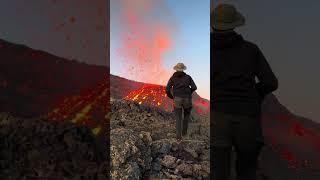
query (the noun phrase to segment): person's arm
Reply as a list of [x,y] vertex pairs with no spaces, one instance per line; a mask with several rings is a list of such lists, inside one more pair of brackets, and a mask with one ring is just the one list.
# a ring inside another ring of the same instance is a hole
[[172,78],[170,78],[167,84],[166,88],[166,92],[167,96],[171,99],[173,99],[173,96],[171,92],[171,87],[172,89],[173,83]]
[[259,48],[257,48],[257,58],[256,75],[258,78],[259,82],[255,84],[255,86],[262,100],[263,100],[265,96],[274,91],[278,88],[278,80],[274,73],[273,72],[269,64],[263,54]]
[[197,86],[196,85],[190,75],[190,81],[191,93],[192,93],[197,90]]

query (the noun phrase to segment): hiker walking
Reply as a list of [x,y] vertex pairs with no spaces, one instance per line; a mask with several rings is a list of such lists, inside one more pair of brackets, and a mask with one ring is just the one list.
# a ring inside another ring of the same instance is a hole
[[[213,146],[211,151],[213,176],[213,180],[228,180],[230,175],[230,166],[232,146],[234,147],[236,154],[236,166],[237,180],[256,180],[257,161],[260,151],[264,144],[261,123],[261,104],[265,96],[278,88],[278,81],[271,68],[258,46],[243,39],[241,35],[234,31],[235,28],[245,24],[245,18],[238,12],[234,6],[227,4],[220,4],[211,13],[211,26],[212,30],[211,35],[211,92],[213,101],[211,113],[211,143]],[[257,76],[259,82],[254,81]]]
[[176,118],[176,133],[177,141],[181,143],[182,137],[187,135],[188,124],[191,112],[192,106],[192,94],[197,88],[197,87],[194,82],[190,75],[188,75],[183,71],[186,70],[186,66],[182,63],[177,63],[179,64],[175,65],[173,69],[176,70],[176,71],[169,80],[166,87],[166,93],[169,98],[173,99],[174,103],[174,111]]

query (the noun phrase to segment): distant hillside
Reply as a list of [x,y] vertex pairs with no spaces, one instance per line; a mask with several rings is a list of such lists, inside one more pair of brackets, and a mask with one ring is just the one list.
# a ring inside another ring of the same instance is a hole
[[16,116],[25,118],[34,117],[43,117],[49,120],[56,121],[69,121],[89,127],[96,134],[100,134],[106,128],[108,120],[109,104],[109,67],[91,65],[55,56],[46,52],[33,49],[23,45],[14,44],[0,39],[0,112],[8,112]]
[[306,118],[294,114],[281,104],[275,96],[272,94],[267,97],[263,103],[263,113],[262,117],[263,121],[263,130],[264,132],[266,145],[261,154],[261,166],[264,172],[269,175],[270,179],[286,179],[297,180],[301,179],[316,180],[320,179],[320,168],[320,124]]
[[0,111],[9,111],[22,116],[37,116],[45,114],[51,110],[60,100],[66,97],[77,94],[84,90],[93,88],[97,86],[101,83],[105,83],[109,87],[109,68],[101,66],[91,65],[55,56],[46,52],[33,49],[23,45],[15,44],[2,40],[0,40],[0,55],[1,59],[0,64]]

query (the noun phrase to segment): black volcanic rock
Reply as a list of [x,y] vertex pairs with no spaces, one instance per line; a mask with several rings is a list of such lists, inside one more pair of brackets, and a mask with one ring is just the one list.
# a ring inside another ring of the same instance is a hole
[[151,168],[151,163],[152,159],[151,157],[150,142],[142,140],[144,135],[141,132],[140,136],[134,133],[133,130],[121,128],[112,129],[110,133],[111,137],[111,158],[112,162],[111,171],[110,171],[112,179],[142,179],[144,173]]
[[[111,100],[111,107],[112,114],[111,119],[111,156],[112,160],[111,167],[111,179],[138,179],[149,178],[153,179],[166,178],[170,179],[174,178],[179,179],[183,178],[200,179],[207,179],[210,173],[209,164],[210,159],[209,154],[209,125],[208,119],[198,120],[198,123],[190,123],[189,130],[189,138],[184,140],[181,144],[176,144],[175,133],[175,121],[172,113],[165,111],[161,109],[142,105],[131,101],[119,100]],[[203,128],[203,131],[199,132],[198,128]]]
[[11,179],[18,180],[27,178],[48,180],[51,179],[93,179],[107,179],[108,159],[107,161],[104,151],[99,145],[89,128],[79,126],[69,123],[56,123],[48,122],[42,119],[25,119],[14,117],[6,113],[0,113],[0,120],[0,179]]
[[[298,177],[304,177],[307,179],[319,179],[319,175],[315,175],[314,170],[320,170],[320,166],[318,162],[320,145],[320,125],[313,121],[294,114],[287,108],[281,104],[274,94],[270,94],[265,99],[262,105],[262,121],[266,144],[260,156],[260,162],[261,168],[259,171],[260,176],[273,178],[282,177],[290,177],[290,179],[298,179]],[[165,155],[169,155],[175,158],[180,159],[179,157],[191,157],[186,161],[191,161],[198,156],[204,159],[206,154],[205,148],[201,148],[197,150],[193,147],[186,149],[185,147],[183,151],[168,139],[175,137],[173,128],[175,123],[171,114],[161,116],[148,112],[153,110],[147,108],[145,112],[140,110],[144,107],[136,103],[114,100],[115,103],[111,102],[112,111],[114,116],[111,122],[112,128],[123,128],[134,129],[137,134],[140,131],[150,131],[153,141],[151,144],[151,156],[154,158],[152,162],[152,169],[159,171],[168,178],[177,178],[174,170],[167,168],[164,170],[161,164],[162,159]],[[112,99],[122,98],[126,93],[122,92],[132,91],[136,88],[144,87],[143,83],[135,82],[114,76],[111,85],[118,85],[115,87],[111,87],[111,93]],[[206,126],[200,123],[198,127],[192,129],[192,134],[194,139],[210,139],[208,134]],[[183,166],[180,169],[190,169],[190,166]],[[296,169],[291,169],[292,165],[296,165]],[[174,156],[169,153],[175,152]],[[309,165],[305,166],[306,162]],[[167,158],[165,160],[172,160]],[[167,162],[171,166],[170,162]],[[299,173],[300,171],[305,173]]]

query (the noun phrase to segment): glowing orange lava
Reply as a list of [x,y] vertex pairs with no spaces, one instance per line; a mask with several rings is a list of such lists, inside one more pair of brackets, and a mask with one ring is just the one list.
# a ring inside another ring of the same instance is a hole
[[71,121],[71,122],[87,126],[92,130],[95,135],[99,135],[102,130],[106,126],[106,122],[108,122],[109,114],[109,91],[107,83],[103,82],[97,87],[93,89],[89,89],[81,92],[80,94],[72,96],[66,98],[55,107],[52,111],[47,114],[47,119],[55,121]]
[[[154,85],[148,84],[136,90],[132,91],[126,96],[123,99],[128,100],[136,102],[141,105],[146,105],[154,107],[158,107],[167,111],[172,111],[173,109],[173,100],[167,97],[165,90],[165,87],[160,85]],[[209,113],[210,108],[209,107],[209,102],[208,102],[203,99],[199,97],[193,97],[193,107],[199,115],[200,114],[205,114]]]
[[136,102],[141,105],[143,104],[146,105],[154,106],[162,108],[169,111],[170,109],[171,111],[173,104],[171,100],[166,96],[165,87],[158,85],[144,85],[142,88],[135,90],[131,92],[125,97],[123,98],[126,100],[131,100]]

